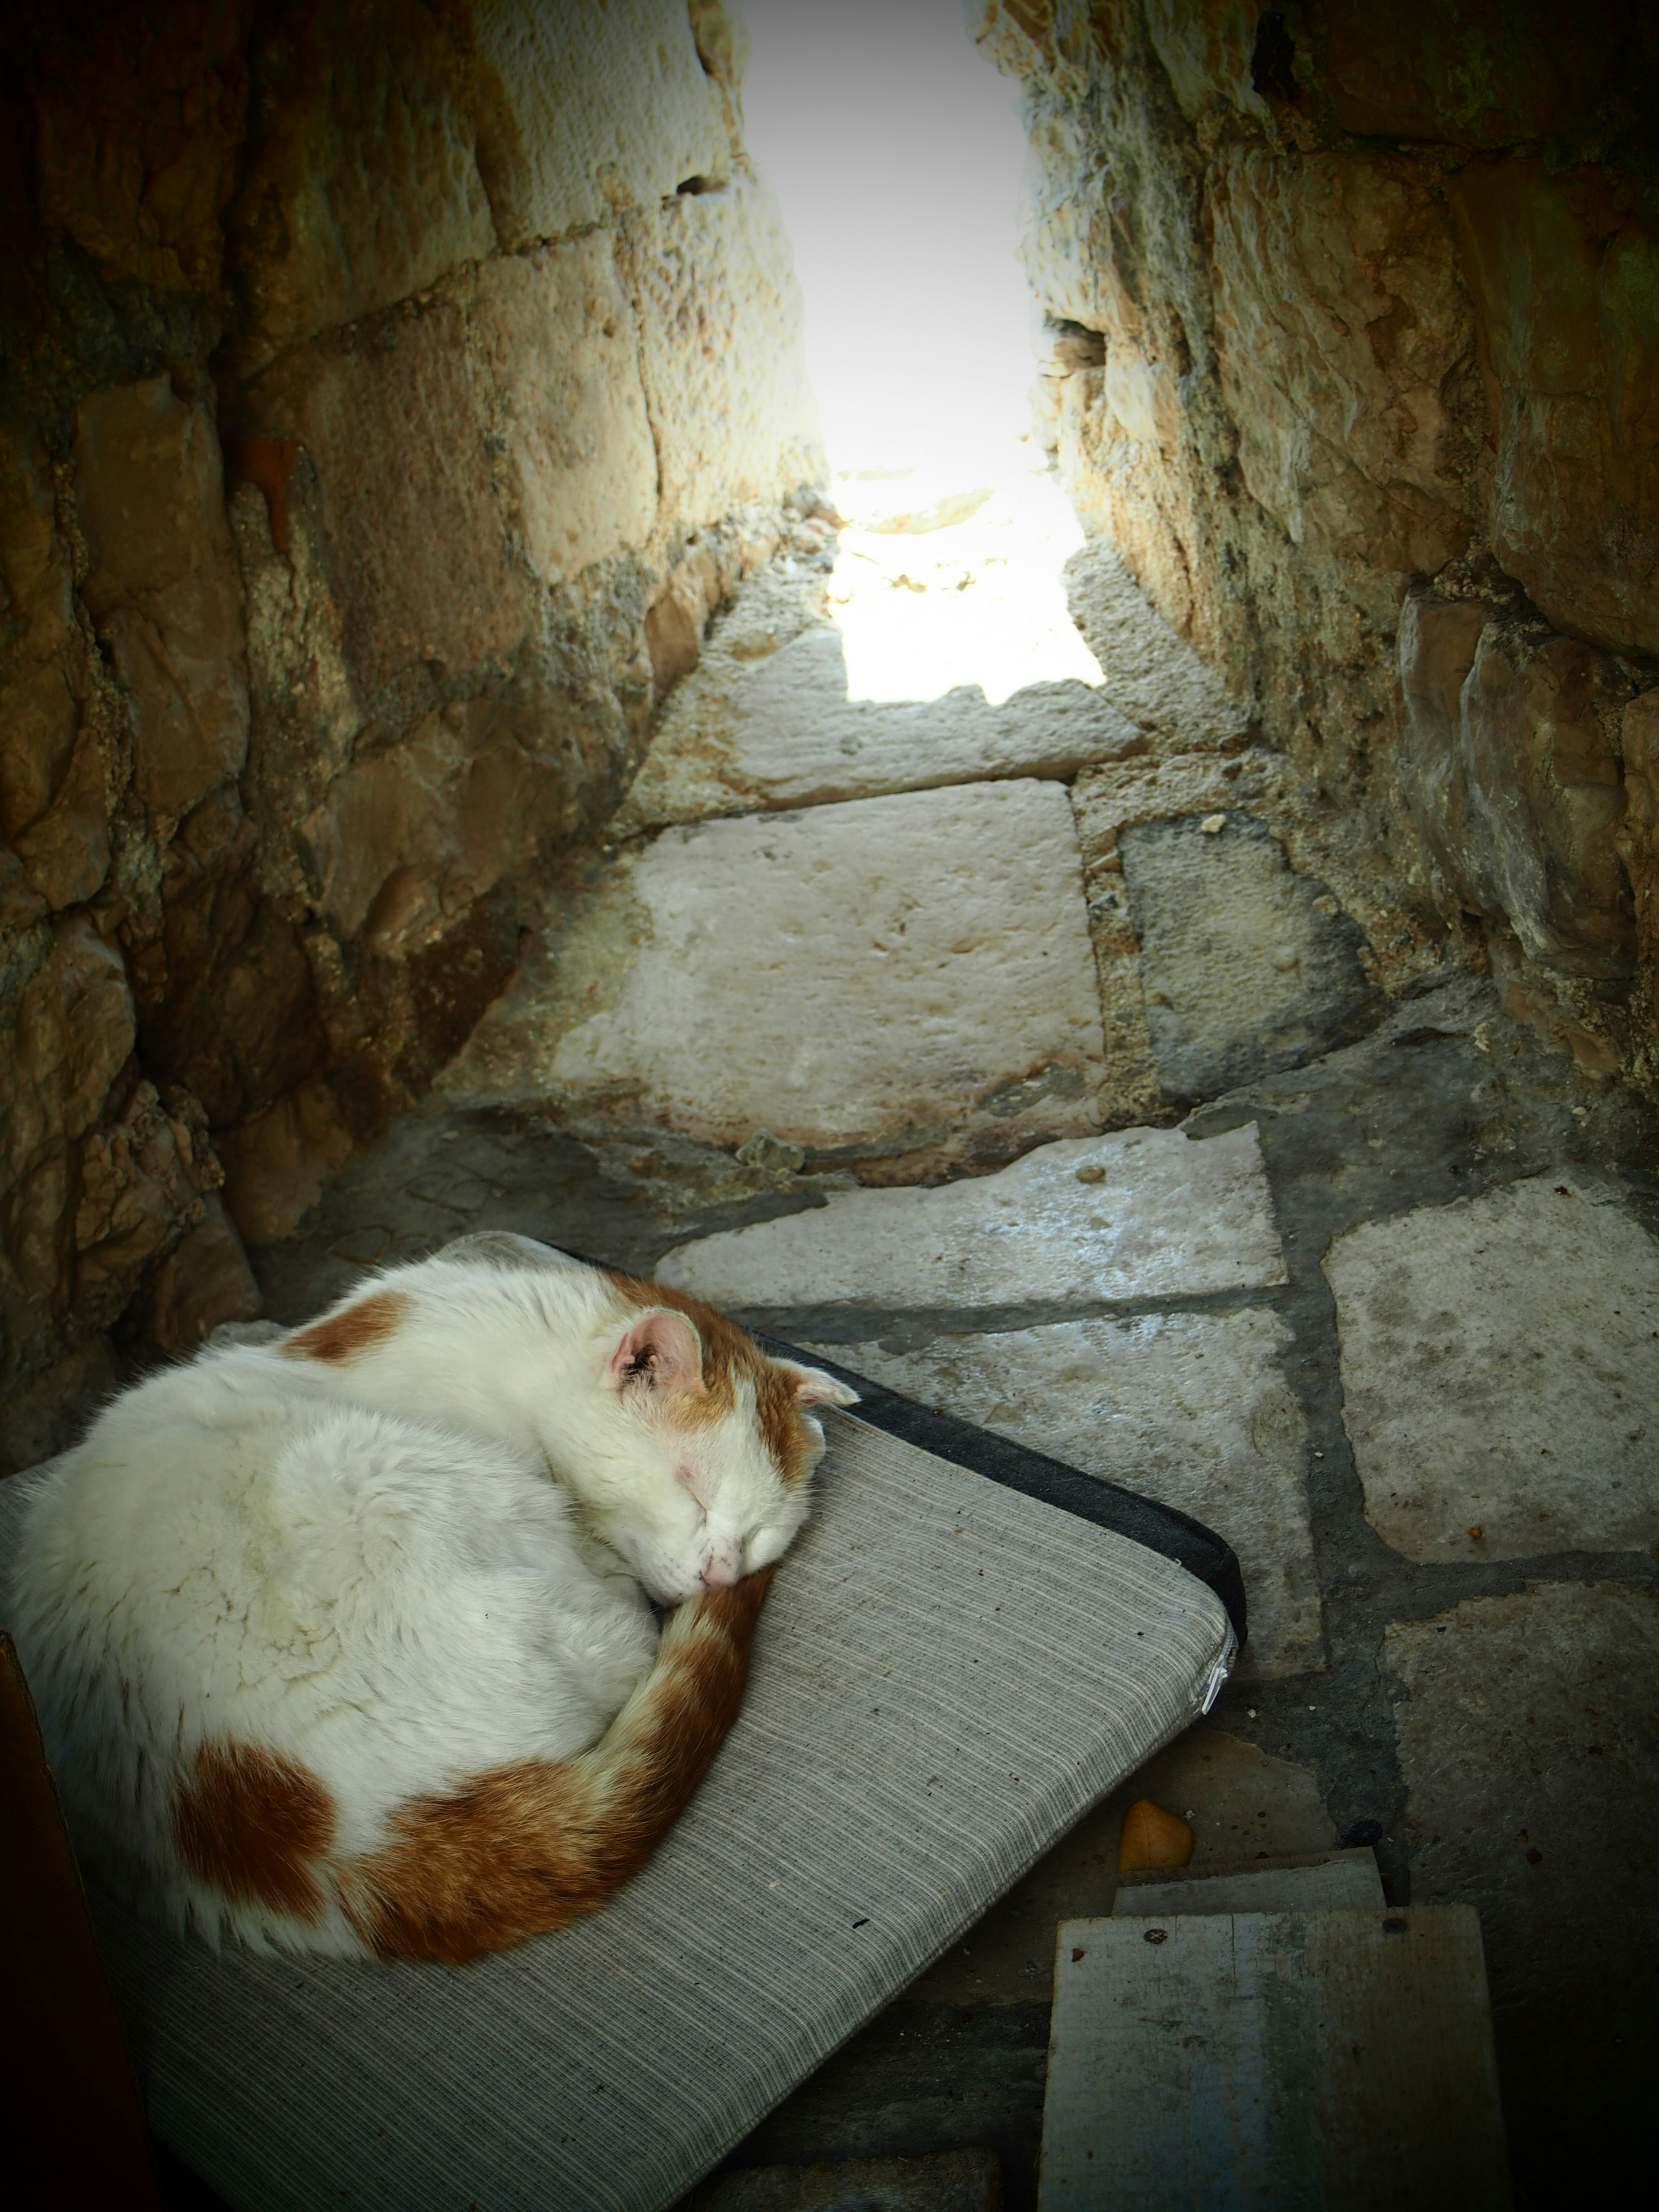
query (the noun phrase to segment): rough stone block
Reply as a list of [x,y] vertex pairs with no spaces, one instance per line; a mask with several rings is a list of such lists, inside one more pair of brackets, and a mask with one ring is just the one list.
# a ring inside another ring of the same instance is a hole
[[1449,222],[1409,160],[1393,155],[1318,154],[1293,166],[1255,145],[1237,149],[1217,162],[1211,177],[1217,344],[1224,396],[1240,428],[1239,461],[1247,486],[1293,539],[1404,573],[1436,571],[1466,541],[1470,526],[1458,472],[1462,442],[1448,412],[1448,380],[1472,352],[1473,329]]
[[216,1193],[204,1199],[203,1219],[186,1233],[157,1272],[150,1304],[149,1333],[157,1347],[176,1358],[189,1358],[219,1326],[252,1322],[263,1310],[263,1301],[239,1238]]
[[232,269],[252,313],[234,341],[243,373],[253,372],[286,348],[414,295],[455,264],[490,253],[496,240],[461,82],[465,65],[453,27],[417,0],[377,0],[346,10],[312,3],[286,11],[253,49],[254,118],[245,175],[231,216]]
[[750,1308],[970,1309],[1043,1302],[1073,1303],[1185,1296],[1283,1282],[1285,1268],[1254,1124],[1195,1145],[1176,1130],[1138,1129],[1040,1147],[999,1173],[927,1190],[872,1190],[832,1196],[823,1208],[715,1235],[678,1248],[660,1262],[659,1273],[714,1302]]
[[1513,2158],[1544,2201],[1570,2202],[1584,2176],[1630,2173],[1620,2154],[1644,2158],[1645,2142],[1630,2133],[1632,2100],[1641,2100],[1651,2020],[1651,1989],[1644,1967],[1659,1933],[1652,1893],[1651,1748],[1659,1736],[1659,1611],[1650,1589],[1553,1582],[1504,1595],[1468,1599],[1433,1618],[1391,1625],[1383,1643],[1384,1669],[1400,1691],[1394,1719],[1412,1848],[1413,1901],[1468,1903],[1480,1911]]
[[1273,1315],[1250,1310],[1228,1314],[1169,1314],[1082,1321],[981,1335],[937,1337],[921,1350],[897,1354],[872,1341],[821,1347],[828,1355],[891,1388],[1198,1517],[1231,1543],[1239,1558],[1249,1606],[1250,1634],[1239,1670],[1248,1679],[1301,1673],[1322,1665],[1319,1594],[1308,1516],[1305,1423],[1279,1364],[1291,1333]]
[[394,324],[373,347],[323,342],[288,354],[245,396],[245,411],[264,431],[296,439],[307,453],[322,489],[324,527],[338,595],[343,647],[355,678],[368,697],[416,661],[434,664],[446,674],[508,659],[534,619],[530,585],[511,565],[476,398],[465,314],[453,300]]
[[629,209],[653,207],[689,180],[724,178],[731,147],[718,89],[704,71],[684,0],[613,0],[599,10],[577,0],[473,0],[465,9],[477,66],[477,158],[501,246],[507,250],[607,220]]
[[1102,667],[1102,691],[1130,720],[1143,728],[1169,732],[1185,745],[1213,746],[1242,737],[1249,727],[1249,714],[1228,696],[1215,672],[1152,607],[1112,544],[1099,538],[1067,561],[1065,573],[1073,618]]
[[1337,1303],[1346,1420],[1371,1525],[1407,1558],[1430,1561],[1647,1548],[1659,1537],[1659,1246],[1607,1193],[1582,1180],[1532,1177],[1475,1199],[1364,1224],[1334,1242],[1324,1265]]
[[246,78],[242,51],[246,28],[246,0],[151,0],[144,6],[101,9],[84,21],[58,18],[36,63],[33,149],[43,220],[67,233],[106,276],[161,290],[211,295],[219,291],[223,242],[220,218],[234,178],[245,122]]
[[1409,0],[1383,17],[1364,0],[1327,0],[1322,10],[1327,36],[1322,76],[1336,118],[1344,129],[1361,134],[1493,147],[1555,134],[1577,123],[1604,85],[1619,44],[1621,11],[1615,0],[1594,0],[1568,18],[1549,0]]
[[1316,879],[1291,871],[1279,842],[1263,823],[1237,811],[1139,825],[1121,832],[1119,841],[1133,923],[1139,942],[1148,1027],[1164,1097],[1179,1102],[1212,1097],[1305,1060],[1359,1034],[1373,1011],[1376,995],[1358,958],[1359,933]]
[[560,246],[495,258],[480,270],[469,319],[472,356],[483,371],[488,434],[500,442],[497,477],[504,515],[540,577],[557,585],[605,556],[647,544],[657,518],[657,460],[638,368],[638,333],[609,233],[596,233]]
[[1075,681],[1031,685],[993,707],[976,684],[915,705],[848,699],[844,641],[837,628],[811,629],[757,662],[723,661],[709,670],[709,681],[670,707],[628,802],[628,817],[647,824],[687,820],[744,807],[787,808],[1014,775],[1068,777],[1085,763],[1133,745],[1138,733],[1121,714],[1088,685]]
[[658,447],[662,522],[688,531],[707,526],[748,504],[766,504],[825,475],[821,429],[806,371],[800,298],[790,247],[770,188],[751,173],[738,172],[720,189],[675,196],[624,226],[630,276],[640,306],[645,385]]
[[248,701],[242,597],[224,505],[222,459],[213,420],[206,406],[181,399],[164,375],[91,396],[78,409],[75,454],[76,501],[90,562],[82,595],[112,653],[117,678],[135,702],[133,784],[152,817],[170,823],[244,764],[247,744]]
[[1550,620],[1616,651],[1659,652],[1659,453],[1650,428],[1659,411],[1659,236],[1644,213],[1636,181],[1617,182],[1598,167],[1551,173],[1541,161],[1516,158],[1469,163],[1448,181],[1447,199],[1456,220],[1495,405],[1498,451],[1489,505],[1495,551]]
[[1060,787],[1020,780],[817,808],[802,815],[727,820],[671,831],[615,865],[554,929],[443,1082],[452,1097],[560,1099],[568,1109],[659,1124],[735,1150],[758,1128],[817,1152],[890,1160],[908,1176],[929,1173],[945,1158],[1004,1157],[1036,1139],[1087,1129],[1103,1069],[1093,973],[1071,814]]

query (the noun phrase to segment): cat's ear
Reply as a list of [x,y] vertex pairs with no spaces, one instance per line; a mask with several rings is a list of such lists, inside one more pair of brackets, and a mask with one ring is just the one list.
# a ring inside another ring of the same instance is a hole
[[683,1314],[660,1307],[641,1313],[620,1335],[608,1363],[607,1380],[611,1389],[644,1388],[654,1395],[667,1395],[698,1389],[702,1380],[702,1346],[696,1329]]
[[796,1404],[803,1408],[817,1405],[846,1407],[860,1402],[859,1394],[823,1370],[801,1366],[789,1361],[774,1361],[775,1366],[794,1383]]

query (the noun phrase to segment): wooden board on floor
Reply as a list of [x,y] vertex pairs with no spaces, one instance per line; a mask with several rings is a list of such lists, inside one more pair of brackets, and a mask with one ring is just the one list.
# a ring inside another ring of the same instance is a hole
[[1214,1869],[1195,1866],[1158,1880],[1142,1875],[1133,1881],[1121,1881],[1113,1904],[1113,1917],[1155,1917],[1164,1915],[1363,1909],[1381,1911],[1386,1903],[1374,1853],[1369,1849],[1355,1848],[1277,1862],[1249,1862]]
[[1480,1924],[1471,1907],[1425,1908],[1074,1920],[1060,1924],[1038,2212],[1500,2212],[1510,2200]]

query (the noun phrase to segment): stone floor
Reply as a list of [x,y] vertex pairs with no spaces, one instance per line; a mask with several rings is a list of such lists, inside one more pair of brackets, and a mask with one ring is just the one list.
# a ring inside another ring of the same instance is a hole
[[1520,2201],[1553,2206],[1641,2170],[1650,2067],[1659,1637],[1659,1190],[1650,1127],[1629,1100],[1503,1012],[1493,985],[1381,935],[1377,888],[1334,831],[1287,813],[1282,783],[1206,676],[1095,555],[1073,576],[1102,675],[915,702],[850,697],[822,559],[800,550],[740,600],[671,705],[636,792],[532,957],[429,1102],[343,1171],[295,1239],[256,1256],[270,1311],[295,1320],[373,1266],[479,1227],[504,1226],[690,1285],[889,1384],[1197,1514],[1236,1545],[1250,1591],[1253,1635],[1214,1714],[1078,1828],[973,1934],[764,2123],[732,2162],[754,2167],[994,2148],[1013,2207],[1032,2203],[1056,1918],[1109,1911],[1122,1804],[1146,1793],[1193,1820],[1200,1860],[1374,1841],[1392,1899],[1471,1901],[1482,1913]]

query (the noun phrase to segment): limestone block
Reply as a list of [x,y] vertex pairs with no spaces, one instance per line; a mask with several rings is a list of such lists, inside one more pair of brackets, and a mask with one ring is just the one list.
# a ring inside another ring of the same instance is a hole
[[1196,1144],[1177,1130],[1134,1129],[1091,1139],[1041,1146],[1001,1172],[928,1190],[866,1190],[831,1197],[823,1208],[713,1236],[678,1247],[659,1264],[659,1274],[718,1304],[778,1310],[839,1306],[929,1310],[1185,1297],[1283,1282],[1284,1264],[1254,1124]]
[[625,227],[629,273],[640,306],[646,391],[659,455],[661,520],[689,532],[707,526],[748,504],[769,504],[802,484],[820,482],[826,471],[817,409],[806,374],[801,303],[789,245],[769,186],[741,169],[720,189],[675,196]]
[[1632,887],[1638,943],[1650,966],[1659,965],[1659,690],[1652,690],[1629,702],[1621,719],[1621,743],[1626,811],[1614,836]]
[[730,162],[730,145],[718,87],[704,71],[685,0],[611,0],[602,9],[573,0],[473,0],[465,9],[477,70],[477,156],[501,246],[507,250],[609,219],[628,209],[653,207],[691,179],[722,179]]
[[1253,88],[1252,63],[1261,11],[1246,0],[1147,0],[1146,12],[1148,32],[1183,112],[1191,121],[1222,107],[1265,120],[1270,112],[1267,101]]
[[1307,1511],[1305,1423],[1278,1363],[1291,1334],[1278,1318],[1257,1309],[1226,1314],[1158,1314],[1122,1320],[1095,1319],[980,1335],[939,1337],[915,1352],[888,1352],[876,1341],[822,1346],[823,1352],[875,1381],[1194,1516],[1224,1536],[1238,1555],[1249,1602],[1250,1636],[1239,1669],[1247,1679],[1302,1673],[1322,1664],[1320,1603]]
[[1613,980],[1629,975],[1634,953],[1633,911],[1616,841],[1626,800],[1613,735],[1632,684],[1626,671],[1579,641],[1554,635],[1527,619],[1491,620],[1485,604],[1410,597],[1402,612],[1399,645],[1406,725],[1401,784],[1441,865],[1467,905],[1510,925],[1530,957],[1565,975]]
[[1626,679],[1578,640],[1554,636],[1537,645],[1493,623],[1484,631],[1462,698],[1462,744],[1474,805],[1501,905],[1528,955],[1565,973],[1606,978],[1628,975],[1633,950],[1631,898],[1613,845],[1625,804],[1620,764],[1610,737],[1628,689]]
[[699,690],[682,695],[669,707],[629,799],[628,818],[645,823],[689,820],[741,807],[792,807],[1013,775],[1068,777],[1085,763],[1133,746],[1138,733],[1123,715],[1090,686],[1074,680],[1033,684],[992,707],[979,685],[963,686],[934,701],[908,704],[848,699],[844,640],[839,629],[811,628],[757,661],[725,660]]
[[1146,729],[1170,732],[1188,747],[1214,746],[1242,736],[1250,722],[1247,711],[1228,696],[1215,672],[1152,605],[1111,543],[1097,538],[1066,562],[1064,572],[1073,616],[1102,669],[1101,691],[1133,722]]
[[[0,1005],[5,1025],[0,1036],[0,1301],[6,1395],[77,1337],[107,1325],[126,1304],[147,1266],[201,1212],[201,1193],[219,1177],[199,1107],[185,1094],[171,1094],[165,1106],[149,1085],[131,1081],[137,1019],[123,962],[82,914],[64,917],[16,950],[11,968],[19,983]],[[52,1407],[41,1401],[15,1433],[35,1437]]]
[[650,538],[657,514],[657,459],[638,367],[638,338],[631,303],[618,271],[611,235],[600,231],[557,247],[498,258],[479,270],[469,319],[471,345],[488,397],[485,428],[497,452],[495,472],[504,519],[540,577],[556,585],[618,550],[641,549]]
[[1498,450],[1489,506],[1495,552],[1551,621],[1615,650],[1659,651],[1659,446],[1650,430],[1659,405],[1659,236],[1644,215],[1635,180],[1619,185],[1595,167],[1551,174],[1540,161],[1510,158],[1470,162],[1447,182],[1447,200],[1456,219],[1496,421]]
[[240,1240],[216,1193],[204,1198],[202,1221],[187,1231],[158,1270],[150,1300],[149,1334],[157,1347],[176,1358],[189,1358],[220,1325],[252,1322],[263,1311],[263,1301]]
[[254,117],[244,177],[232,215],[233,272],[252,313],[234,343],[243,372],[252,373],[289,346],[410,296],[457,264],[493,251],[496,237],[476,155],[475,126],[459,82],[465,66],[456,26],[416,0],[377,0],[345,10],[313,1],[284,14],[253,50]]
[[1569,1551],[1645,1549],[1659,1534],[1659,1248],[1610,1195],[1571,1175],[1528,1178],[1479,1198],[1362,1225],[1334,1242],[1324,1266],[1336,1300],[1346,1422],[1370,1522],[1386,1540],[1413,1559],[1513,1558]]
[[1327,39],[1320,76],[1342,128],[1362,134],[1498,147],[1564,131],[1577,122],[1604,86],[1620,41],[1621,9],[1615,0],[1594,0],[1568,17],[1549,0],[1410,0],[1383,15],[1364,0],[1328,0],[1322,9]]
[[1462,696],[1491,610],[1483,600],[1443,600],[1429,594],[1411,592],[1402,605],[1398,633],[1399,665],[1404,712],[1399,760],[1401,781],[1418,823],[1450,884],[1467,893],[1474,849],[1468,774],[1462,745]]
[[82,1139],[76,1164],[78,1191],[72,1226],[76,1255],[73,1280],[77,1321],[106,1328],[121,1314],[149,1263],[177,1241],[180,1227],[193,1228],[203,1219],[202,1189],[217,1185],[221,1171],[210,1147],[198,1105],[190,1121],[162,1103],[153,1084],[138,1082],[118,1114]]
[[1651,1747],[1659,1737],[1659,1612],[1650,1589],[1554,1580],[1503,1595],[1468,1598],[1432,1619],[1395,1623],[1385,1632],[1382,1665],[1399,1692],[1393,1715],[1411,1836],[1413,1900],[1479,1905],[1516,2169],[1544,2180],[1545,2197],[1571,2198],[1580,2175],[1594,2174],[1639,2104],[1652,2011],[1647,1973],[1632,1967],[1652,1952]]
[[1019,781],[883,798],[781,817],[726,820],[668,832],[612,866],[571,908],[481,1028],[442,1086],[454,1097],[562,1098],[570,1109],[653,1122],[734,1149],[758,1128],[816,1152],[890,1160],[919,1176],[944,1157],[1004,1157],[1041,1138],[1087,1129],[1101,1071],[1099,1022],[1073,828],[1063,789]]
[[223,240],[219,220],[232,186],[244,125],[247,82],[241,52],[248,10],[245,0],[153,0],[143,7],[105,9],[58,39],[48,38],[33,70],[36,171],[44,222],[66,232],[107,276],[157,289],[211,295],[219,290]]
[[179,398],[163,375],[90,396],[77,410],[75,454],[76,497],[90,562],[82,593],[134,704],[133,784],[153,820],[172,823],[227,777],[239,775],[246,753],[248,708],[242,599],[224,507],[221,455],[207,407]]
[[109,824],[116,747],[106,689],[101,700],[83,623],[76,618],[70,554],[56,523],[53,489],[43,447],[19,426],[0,429],[0,589],[3,589],[6,644],[0,656],[0,834],[11,844],[27,889],[52,911],[91,898],[106,881],[110,857]]
[[295,834],[319,907],[343,941],[363,937],[373,952],[406,952],[430,940],[503,878],[528,860],[544,837],[570,827],[578,797],[566,748],[536,749],[534,730],[521,731],[496,703],[487,697],[426,716],[407,739],[359,757]]
[[225,1169],[225,1204],[245,1243],[257,1248],[280,1243],[289,1236],[318,1199],[327,1179],[352,1154],[352,1142],[328,1085],[319,1082],[304,1085],[258,1115],[222,1134],[218,1142]]
[[1313,1057],[1360,1034],[1374,1013],[1376,994],[1359,959],[1360,933],[1318,880],[1291,871],[1279,842],[1263,823],[1237,811],[1148,823],[1123,830],[1119,839],[1132,918],[1139,945],[1148,1027],[1165,1098],[1183,1102],[1213,1097]]
[[416,661],[434,664],[445,674],[507,660],[535,618],[530,585],[511,565],[483,425],[477,412],[465,313],[453,299],[396,322],[372,348],[323,342],[289,352],[250,390],[244,409],[265,431],[299,441],[322,489],[322,525],[337,591],[342,640],[348,665],[368,697]]
[[1249,491],[1279,520],[1293,541],[1406,573],[1436,571],[1467,539],[1469,524],[1458,473],[1463,440],[1448,410],[1448,379],[1472,351],[1473,329],[1449,220],[1410,160],[1395,155],[1318,154],[1291,167],[1258,145],[1230,150],[1210,171],[1216,330],[1223,394],[1240,431],[1239,461]]

